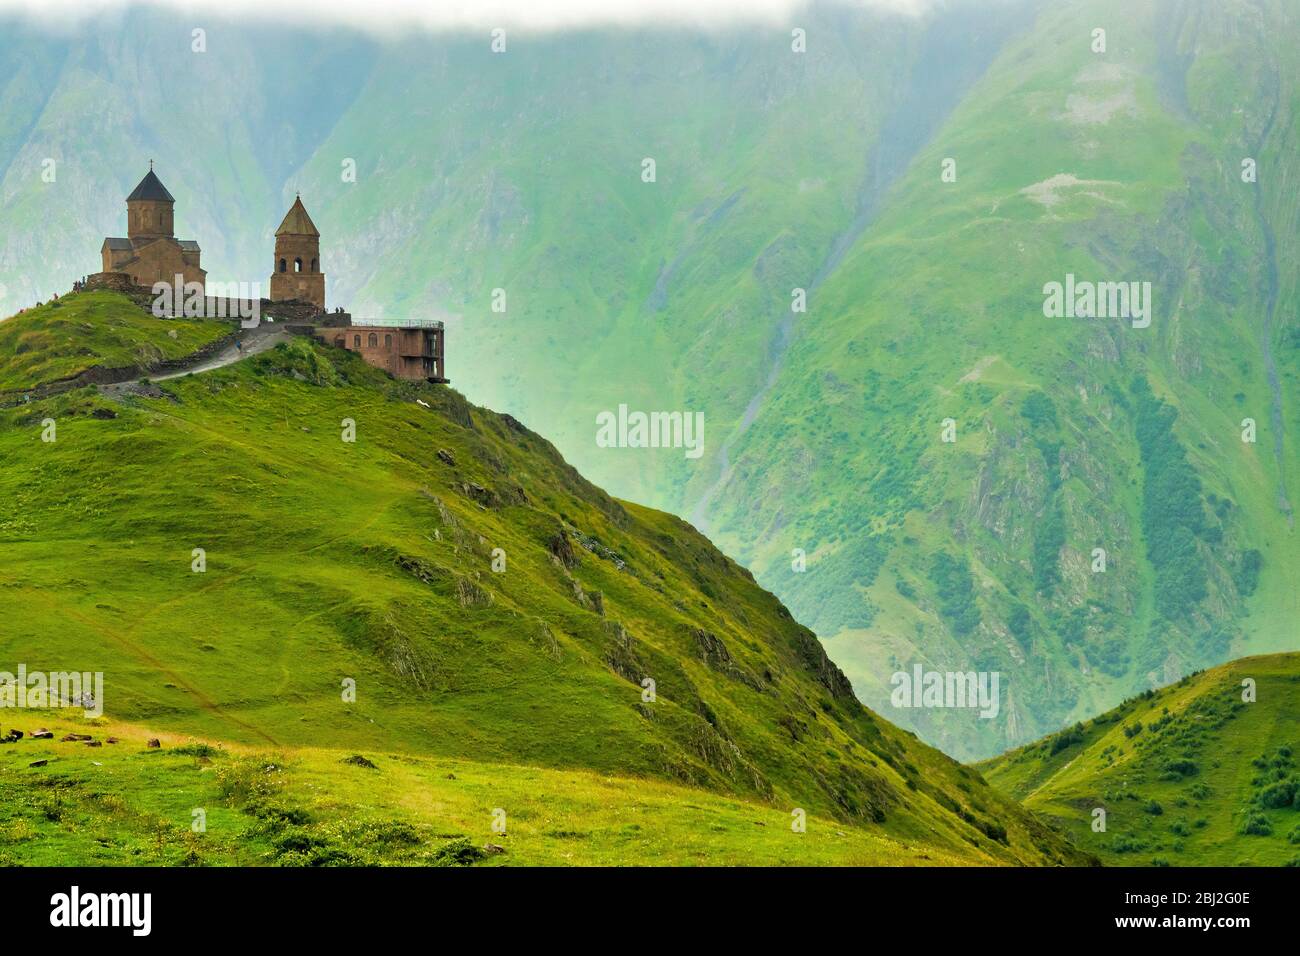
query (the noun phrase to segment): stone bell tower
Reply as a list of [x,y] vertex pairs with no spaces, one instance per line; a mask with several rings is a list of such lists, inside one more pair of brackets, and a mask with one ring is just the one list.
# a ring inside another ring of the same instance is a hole
[[138,245],[143,245],[144,240],[174,237],[174,199],[154,173],[151,160],[149,171],[136,188],[127,198],[128,214],[128,239]]
[[275,268],[270,281],[270,301],[299,300],[309,302],[323,310],[325,306],[325,278],[320,268],[319,249],[320,235],[298,196],[275,234]]

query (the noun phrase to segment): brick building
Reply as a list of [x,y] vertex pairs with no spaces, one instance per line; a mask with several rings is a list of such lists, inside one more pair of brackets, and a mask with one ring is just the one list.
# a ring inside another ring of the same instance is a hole
[[[315,330],[316,337],[325,343],[359,353],[368,363],[387,372],[397,378],[445,383],[444,344],[444,326],[441,321],[431,320],[409,322],[399,326],[384,326],[353,324],[350,316],[340,314],[345,325],[318,325]],[[326,315],[327,322],[340,316]]]

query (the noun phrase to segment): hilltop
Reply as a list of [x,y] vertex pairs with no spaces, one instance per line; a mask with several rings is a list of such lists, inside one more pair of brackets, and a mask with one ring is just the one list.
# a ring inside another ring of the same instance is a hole
[[[75,712],[0,712],[26,738],[0,748],[0,786],[6,796],[0,852],[13,863],[44,859],[42,847],[64,847],[63,861],[430,862],[460,838],[506,844],[502,862],[604,861],[1085,863],[1089,859],[964,767],[863,708],[815,635],[682,519],[610,497],[567,465],[553,447],[514,418],[471,405],[450,388],[393,380],[353,355],[300,337],[228,367],[165,381],[82,387],[0,411],[0,615],[5,659],[39,671],[103,671],[105,717],[78,719]],[[0,324],[5,336],[21,337],[94,307],[81,365],[107,368],[120,354],[94,355],[103,328],[132,327],[131,355],[164,350],[185,321],[136,322],[137,303],[100,292],[42,307]],[[0,356],[0,379],[31,376],[29,357]],[[188,835],[192,807],[211,808],[205,838]],[[362,849],[339,834],[361,819],[372,827]],[[94,748],[59,739],[69,731],[120,741]],[[512,821],[507,843],[488,830],[497,807]],[[789,830],[794,810],[806,811],[815,841]],[[52,740],[30,739],[39,724],[58,729]],[[155,752],[140,744],[151,735],[167,741]],[[52,419],[57,440],[42,441]]]
[[[1246,658],[1186,677],[1170,686],[1142,694],[1097,717],[976,766],[991,784],[1008,792],[1069,834],[1078,847],[1117,865],[1300,865],[1300,653]],[[1092,829],[1098,808],[1105,811],[1105,832]]]

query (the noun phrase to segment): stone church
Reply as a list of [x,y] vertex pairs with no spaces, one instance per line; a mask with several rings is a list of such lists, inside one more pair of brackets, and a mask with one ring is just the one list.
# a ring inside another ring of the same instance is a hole
[[185,282],[206,285],[206,273],[201,267],[201,251],[198,243],[191,240],[177,240],[174,234],[174,199],[155,174],[151,162],[149,171],[132,193],[127,197],[128,217],[127,238],[106,238],[101,249],[103,272],[128,274],[136,285],[148,287],[159,281],[172,282],[177,274],[183,275]]
[[[327,313],[325,279],[320,260],[320,236],[299,195],[275,232],[275,257],[268,298],[260,304],[292,332],[314,335],[321,342],[361,354],[366,362],[400,379],[446,383],[443,321],[417,320],[382,325],[355,320],[340,308]],[[102,248],[103,271],[87,278],[85,289],[108,288],[120,291],[146,291],[159,281],[173,284],[179,274],[187,285],[195,283],[205,290],[204,302],[230,300],[207,298],[206,272],[201,268],[199,243],[174,237],[174,199],[154,173],[151,162],[148,173],[128,198],[128,238],[105,238]],[[228,307],[219,313],[223,317],[234,314]]]

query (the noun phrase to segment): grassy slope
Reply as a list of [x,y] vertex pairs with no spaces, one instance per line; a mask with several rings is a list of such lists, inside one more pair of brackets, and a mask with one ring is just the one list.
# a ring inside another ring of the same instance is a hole
[[[869,831],[854,847],[882,862],[900,856],[872,836],[975,861],[1079,861],[1080,856],[961,766],[862,709],[815,639],[742,570],[676,517],[613,500],[583,480],[547,443],[511,420],[468,405],[452,390],[394,382],[349,354],[316,348],[303,340],[221,371],[169,382],[161,397],[113,400],[87,389],[0,413],[0,613],[4,658],[37,670],[104,671],[107,715],[138,727],[288,753],[289,766],[329,766],[336,757],[308,753],[347,750],[546,768],[687,785],[769,807],[779,817],[796,807]],[[618,846],[586,844],[579,859],[611,859]],[[58,442],[41,443],[39,422],[58,420]],[[658,701],[642,705],[640,680],[656,680]],[[206,572],[191,571],[193,548],[206,549]],[[683,839],[705,821],[678,814]],[[357,702],[343,703],[340,685],[355,679]],[[341,441],[343,419],[356,421],[356,442]],[[507,556],[504,574],[490,570],[497,547]],[[139,792],[127,804],[148,808]]]
[[[507,851],[485,857],[489,865],[965,865],[990,861],[971,849],[955,851],[895,842],[878,831],[810,814],[805,833],[793,833],[789,814],[770,805],[643,778],[367,750],[373,769],[345,763],[352,751],[310,747],[267,751],[230,744],[215,746],[164,734],[160,750],[145,747],[152,732],[114,722],[55,719],[42,724],[57,732],[89,733],[101,742],[112,735],[119,743],[88,749],[85,744],[39,741],[0,749],[0,860],[5,865],[62,865],[73,859],[96,865],[280,865],[361,864],[447,865],[448,855],[466,840],[475,848],[494,843]],[[492,830],[494,809],[508,808],[505,834]],[[192,830],[195,808],[206,813],[202,836]]]
[[[121,200],[151,154],[179,201],[180,233],[201,239],[213,275],[263,279],[271,230],[299,185],[324,236],[332,299],[369,314],[446,316],[457,387],[545,432],[586,475],[626,496],[688,515],[719,474],[718,452],[770,371],[794,288],[824,278],[793,330],[793,347],[748,432],[729,450],[733,472],[705,514],[709,533],[823,636],[865,700],[884,708],[887,679],[897,665],[1000,668],[1011,695],[997,722],[942,710],[889,712],[955,754],[985,756],[1111,705],[1129,693],[1233,656],[1292,647],[1297,544],[1277,505],[1279,486],[1300,501],[1293,436],[1300,432],[1297,308],[1297,23],[1289,0],[1136,4],[1106,0],[1042,1],[911,20],[821,6],[806,11],[808,53],[792,54],[786,29],[750,27],[703,35],[670,31],[511,37],[508,54],[494,56],[480,37],[445,36],[377,47],[367,40],[212,26],[215,56],[171,56],[178,24],[153,10],[60,39],[0,30],[0,50],[23,50],[0,65],[0,163],[6,163],[0,277],[14,300],[87,267],[102,236],[121,231]],[[1120,397],[1139,374],[1180,413],[1174,430],[1208,493],[1232,505],[1197,549],[1211,592],[1179,622],[1159,617],[1141,522],[1142,475],[1133,419]],[[1153,280],[1158,316],[1145,335],[1110,324],[1043,320],[1040,286],[1071,271],[1083,277]],[[625,403],[644,409],[693,409],[706,414],[706,458],[595,447],[594,413]],[[927,564],[939,550],[969,561],[981,623],[972,633],[954,633]],[[1060,514],[1059,584],[1037,588],[1035,551],[1048,515]],[[1039,390],[1055,402],[1059,427],[1031,429],[1018,409]],[[1279,300],[1271,326],[1262,315],[1268,284],[1266,224],[1274,234]],[[1233,581],[1249,548],[1264,555],[1256,591],[1245,595]],[[1001,50],[974,88],[943,83],[982,61],[981,43]],[[1057,189],[1050,208],[1022,191],[1066,173],[1089,183]],[[869,207],[876,216],[835,269],[831,252]],[[71,155],[54,185],[40,182],[33,157]],[[1088,553],[1102,544],[1112,557],[1107,576],[1087,572]],[[1258,188],[1239,182],[1242,156],[1260,160]],[[956,447],[935,441],[941,418],[960,422]],[[1261,423],[1256,446],[1234,438],[1245,416]],[[222,149],[192,150],[212,127],[222,129]],[[791,548],[813,555],[804,575],[790,572]],[[658,159],[658,182],[640,182],[642,157]],[[1108,53],[1090,52],[1091,30],[1107,27]],[[939,182],[940,159],[957,159],[957,182]],[[1288,440],[1274,454],[1273,398]],[[506,315],[489,311],[496,287],[508,291]],[[357,160],[357,182],[340,178],[342,159]],[[1022,606],[1030,623],[1020,636],[1009,625]]]
[[[461,343],[459,385],[543,429],[583,471],[610,487],[688,515],[719,473],[718,453],[772,368],[793,286],[817,286],[775,383],[729,454],[732,472],[703,514],[709,531],[823,636],[865,700],[957,755],[987,755],[1110,705],[1129,693],[1234,655],[1293,647],[1295,533],[1276,505],[1280,487],[1297,499],[1294,444],[1274,455],[1271,422],[1253,447],[1234,440],[1241,417],[1271,420],[1266,348],[1279,367],[1283,427],[1295,433],[1296,349],[1283,330],[1294,270],[1293,104],[1276,94],[1292,87],[1294,21],[1284,4],[1149,6],[1090,0],[1046,5],[1021,18],[992,65],[915,155],[899,146],[915,131],[895,115],[956,61],[977,61],[973,42],[933,37],[925,21],[891,21],[888,29],[834,31],[815,21],[808,55],[791,57],[776,39],[741,32],[734,42],[662,36],[523,42],[502,58],[454,43],[414,61],[398,49],[302,172],[314,193],[329,197],[327,232],[347,235],[341,270],[361,301],[446,311]],[[1186,450],[1208,496],[1228,503],[1195,547],[1210,593],[1178,621],[1158,616],[1141,520],[1144,478],[1127,391],[1139,375],[1180,414],[1170,442]],[[937,669],[998,669],[1010,685],[1008,705],[994,722],[956,711],[886,711],[890,673],[917,660]],[[1151,280],[1158,312],[1152,329],[1043,318],[1041,286],[1072,271],[1083,278]],[[593,414],[624,402],[639,408],[692,408],[706,413],[706,458],[594,447]],[[429,107],[428,124],[402,124],[363,106],[418,87],[440,92],[464,75],[483,77],[488,106]],[[954,632],[927,563],[940,550],[970,562],[981,624],[970,633]],[[1276,238],[1283,302],[1270,331],[1261,313],[1268,283],[1256,192]],[[374,174],[340,185],[336,157],[385,143]],[[1035,391],[1055,402],[1059,425],[1032,428],[1019,407]],[[392,211],[391,195],[431,197],[431,229]],[[834,269],[831,250],[872,203],[876,216]],[[1241,155],[1258,152],[1269,172],[1256,191],[1236,178]],[[1263,554],[1261,578],[1249,594],[1235,580],[1249,550]],[[1059,514],[1061,546],[1034,557],[1047,515]],[[659,159],[659,182],[645,185],[633,174],[642,155]],[[956,448],[938,443],[938,422],[952,416],[961,426]],[[1093,546],[1109,551],[1109,574],[1088,573]],[[505,316],[487,309],[493,287],[510,293]],[[1091,29],[1108,27],[1108,53],[1090,52]],[[1060,582],[1039,588],[1036,564],[1054,564]],[[629,89],[612,61],[643,63]],[[957,183],[939,182],[941,159],[958,159]],[[813,556],[805,573],[791,571],[792,548]],[[395,232],[414,255],[385,255]],[[862,185],[902,174],[884,195]],[[1030,623],[1020,636],[1009,625],[1020,607]],[[993,20],[965,37],[1000,35]],[[1083,183],[1047,188],[1061,174]]]
[[[1171,686],[1139,696],[1061,736],[1050,737],[977,766],[992,784],[1019,798],[1070,833],[1078,846],[1113,864],[1138,865],[1160,862],[1176,865],[1278,865],[1300,860],[1300,771],[1300,655],[1288,654],[1245,658],[1186,678]],[[1243,679],[1255,680],[1257,697],[1254,703],[1242,702]],[[1106,809],[1106,832],[1092,832],[1093,810]]]
[[0,355],[5,356],[0,376],[0,390],[20,389],[76,375],[92,367],[119,368],[142,365],[187,355],[230,331],[234,323],[155,318],[120,295],[101,291],[68,296],[23,313],[21,320],[0,322]]

